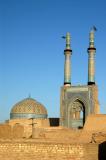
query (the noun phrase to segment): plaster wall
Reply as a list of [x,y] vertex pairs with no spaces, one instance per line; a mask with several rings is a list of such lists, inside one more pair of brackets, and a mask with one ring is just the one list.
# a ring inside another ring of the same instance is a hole
[[84,130],[92,132],[105,132],[106,134],[106,114],[93,114],[88,116],[84,126]]

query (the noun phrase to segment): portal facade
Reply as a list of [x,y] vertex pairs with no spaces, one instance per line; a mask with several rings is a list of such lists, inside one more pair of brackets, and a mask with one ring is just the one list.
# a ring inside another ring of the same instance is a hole
[[70,128],[82,128],[85,122],[88,115],[91,114],[97,114],[99,113],[99,109],[98,94],[97,86],[95,85],[90,85],[92,86],[87,85],[85,86],[73,86],[67,87],[63,86],[61,89],[60,107],[60,125],[63,126]]
[[85,122],[88,115],[93,114],[98,114],[99,112],[98,92],[98,88],[96,84],[95,83],[95,55],[96,49],[94,46],[94,28],[92,28],[90,32],[89,40],[88,57],[88,81],[87,85],[83,85],[73,86],[71,83],[71,59],[72,51],[70,41],[70,35],[68,32],[66,35],[66,47],[64,51],[65,58],[64,69],[64,83],[63,87],[61,87],[60,107],[60,125],[65,127],[72,128],[81,128],[83,127]]

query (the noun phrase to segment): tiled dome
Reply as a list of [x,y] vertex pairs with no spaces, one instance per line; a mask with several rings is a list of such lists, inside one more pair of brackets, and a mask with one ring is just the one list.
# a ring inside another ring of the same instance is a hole
[[15,104],[11,110],[10,115],[10,119],[29,118],[47,118],[47,111],[45,107],[40,103],[38,102],[34,99],[30,98],[27,98]]

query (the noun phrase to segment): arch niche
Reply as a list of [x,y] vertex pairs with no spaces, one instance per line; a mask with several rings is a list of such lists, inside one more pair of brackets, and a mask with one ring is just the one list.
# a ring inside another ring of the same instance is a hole
[[85,106],[83,102],[79,99],[75,99],[69,106],[68,111],[68,127],[81,128],[84,126],[85,120]]

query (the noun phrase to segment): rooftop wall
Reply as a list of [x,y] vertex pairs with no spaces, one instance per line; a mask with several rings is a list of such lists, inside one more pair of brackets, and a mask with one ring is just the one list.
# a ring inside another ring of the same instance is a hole
[[102,132],[100,131],[105,132],[106,132],[106,114],[97,114],[95,115],[90,115],[88,116],[84,126],[84,130],[92,132]]
[[3,124],[1,124],[0,127],[0,139],[7,139],[16,138],[20,138],[24,137],[24,127],[20,125],[14,125],[13,127],[9,125]]

